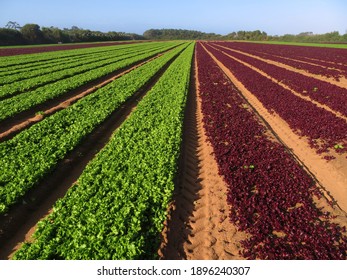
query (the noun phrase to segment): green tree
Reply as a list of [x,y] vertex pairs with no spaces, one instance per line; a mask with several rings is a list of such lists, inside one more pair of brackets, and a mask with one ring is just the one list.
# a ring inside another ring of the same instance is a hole
[[51,28],[45,27],[43,27],[42,30],[42,34],[45,42],[50,43],[66,42],[66,35],[65,37],[63,31],[58,28],[54,27],[49,27]]
[[6,24],[5,28],[10,29],[20,30],[21,29],[20,25],[16,22],[14,21],[10,21]]
[[24,38],[30,43],[42,43],[43,41],[43,35],[39,25],[35,24],[26,24],[21,28],[21,32]]
[[24,44],[25,42],[25,41],[20,31],[19,31],[15,29],[4,28],[0,28],[0,45],[7,45]]

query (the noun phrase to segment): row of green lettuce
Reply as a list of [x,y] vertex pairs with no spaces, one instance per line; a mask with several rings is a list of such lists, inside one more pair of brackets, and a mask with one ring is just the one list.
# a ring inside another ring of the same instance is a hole
[[[26,78],[25,77],[31,73],[36,73],[41,70],[38,70],[21,73],[4,77],[3,79],[6,84],[0,86],[0,97],[2,98],[6,97],[8,98],[15,94],[22,93],[27,93],[43,85],[53,83],[57,81],[60,82],[70,77],[75,77],[76,75],[85,73],[89,71],[98,69],[99,68],[103,68],[123,60],[152,51],[163,48],[163,44],[155,44],[157,45],[135,46],[131,49],[120,50],[99,54],[90,58],[80,57],[73,59],[71,63],[65,62],[62,69],[54,69],[56,67],[44,68],[42,73],[37,76]],[[9,83],[7,83],[7,79],[11,80],[14,78],[18,78],[18,76],[23,76],[23,79]],[[61,64],[58,68],[62,68]]]
[[119,60],[118,56],[123,56],[127,54],[160,47],[160,44],[156,43],[157,44],[152,43],[151,45],[130,45],[131,48],[116,49],[106,50],[103,52],[95,54],[95,53],[84,55],[72,56],[59,60],[59,59],[48,61],[44,64],[41,64],[40,67],[30,68],[29,69],[25,68],[21,71],[16,73],[9,71],[7,76],[5,71],[1,77],[0,75],[0,98],[6,91],[6,97],[17,92],[23,92],[32,88],[44,84],[77,74],[94,68],[103,66],[113,62],[115,57]]
[[161,47],[153,50],[144,50],[136,53],[127,54],[118,58],[115,56],[113,63],[96,68],[92,68],[88,71],[45,85],[31,91],[17,95],[7,99],[0,101],[0,121],[7,119],[21,112],[26,110],[62,95],[63,94],[78,88],[94,80],[102,77],[113,72],[129,66],[135,63],[148,58],[165,51],[177,45],[177,43],[171,43],[162,44]]
[[[59,60],[65,58],[87,54],[96,54],[101,53],[107,50],[111,50],[124,49],[131,47],[136,44],[122,44],[124,45],[119,45],[103,47],[83,48],[81,49],[65,50],[49,52],[44,52],[31,54],[27,54],[12,56],[6,56],[0,57],[0,73],[9,69],[13,70],[14,69],[19,69],[22,67],[38,65],[47,63],[47,62]],[[139,43],[138,46],[143,43]]]
[[163,228],[163,223],[166,218],[168,205],[172,197],[181,143],[184,112],[189,85],[192,58],[195,43],[191,43],[187,49],[172,63],[160,79],[138,105],[136,109],[113,135],[109,142],[88,165],[76,183],[61,200],[57,201],[51,214],[39,224],[32,243],[27,243],[15,254],[14,259],[150,259],[157,258],[157,252],[160,242],[160,234]]
[[53,170],[60,160],[64,158],[68,152],[72,150],[101,123],[116,110],[131,96],[147,83],[146,82],[158,73],[162,67],[185,48],[187,47],[187,43],[177,47],[161,56],[124,75],[107,85],[81,99],[69,107],[56,113],[16,135],[14,138],[0,144],[0,214],[5,213],[10,206],[20,201],[21,198],[42,179]]
[[[97,56],[101,54],[122,51],[133,48],[136,46],[141,46],[138,44],[132,44],[130,45],[122,45],[110,47],[104,47],[97,49],[99,50],[82,49],[77,52],[77,50],[66,50],[64,54],[57,57],[56,52],[39,53],[44,57],[38,60],[34,59],[27,61],[23,61],[23,56],[14,56],[12,64],[4,63],[3,59],[7,57],[0,57],[0,64],[10,64],[6,66],[1,66],[0,71],[0,77],[4,77],[10,75],[14,75],[30,71],[34,71],[39,69],[43,69],[47,67],[62,65],[67,62],[67,63],[73,60],[80,60],[88,57]],[[84,50],[84,52],[81,51]]]

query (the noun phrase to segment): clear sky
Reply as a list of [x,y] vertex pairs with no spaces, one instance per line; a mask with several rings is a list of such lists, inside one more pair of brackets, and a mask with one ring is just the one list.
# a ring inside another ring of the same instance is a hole
[[347,0],[174,0],[168,1],[162,0],[20,0],[0,0],[0,27],[4,27],[8,21],[15,21],[22,25],[29,23],[35,23],[46,27],[55,26],[61,28],[69,28],[74,25],[84,29],[104,31],[120,31],[141,34],[147,29],[156,28],[171,28],[196,30],[206,32],[212,32],[224,35],[239,30],[259,30],[264,31],[271,35],[296,34],[309,31],[317,34],[335,31],[345,34],[347,30]]

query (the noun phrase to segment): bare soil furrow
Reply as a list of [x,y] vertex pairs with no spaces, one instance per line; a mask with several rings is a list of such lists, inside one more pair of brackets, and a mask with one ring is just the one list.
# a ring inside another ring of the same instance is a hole
[[94,92],[100,88],[105,86],[120,77],[164,54],[164,52],[150,58],[135,63],[125,68],[118,70],[113,73],[89,83],[86,85],[65,94],[64,95],[34,107],[26,111],[22,112],[7,120],[0,122],[0,142],[5,141],[13,137],[20,132],[25,129],[60,110],[67,108],[80,99]]
[[245,99],[249,103],[251,107],[263,120],[272,131],[275,137],[288,148],[288,150],[297,160],[308,171],[321,187],[327,200],[334,205],[334,211],[336,211],[337,215],[346,216],[347,208],[347,161],[343,156],[336,154],[336,159],[332,161],[327,161],[319,155],[308,145],[308,141],[303,137],[301,137],[292,131],[288,124],[280,116],[275,113],[270,113],[252,92],[248,91],[244,85],[239,81],[237,79],[230,70],[226,67],[211,53],[205,49],[232,82],[239,90]]
[[[245,235],[239,231],[231,224],[228,218],[229,211],[226,197],[227,189],[222,177],[218,173],[218,167],[213,155],[213,150],[206,137],[204,131],[198,91],[199,85],[192,73],[191,86],[188,98],[185,120],[182,150],[177,187],[163,234],[163,239],[159,254],[160,258],[167,259],[242,259],[239,254],[240,242]],[[193,68],[198,72],[196,60]]]
[[141,100],[157,81],[177,56],[176,55],[151,79],[137,92],[131,97],[117,110],[111,114],[109,118],[100,125],[88,136],[83,140],[81,144],[77,147],[62,160],[51,174],[47,175],[35,188],[30,191],[23,197],[22,202],[13,206],[6,215],[0,217],[0,259],[10,259],[14,252],[21,247],[22,242],[29,240],[36,228],[37,223],[51,212],[52,207],[57,200],[65,195],[68,189],[72,187],[82,173],[86,166],[94,157],[107,143],[112,135],[136,107],[137,103]]
[[320,59],[304,56],[298,56],[299,59],[303,59],[310,60],[316,63],[322,63],[320,62],[327,63],[328,63],[332,65],[332,67],[337,66],[347,66],[347,64],[342,62],[341,60],[341,62],[337,62],[326,60]]
[[[341,76],[340,81],[337,81],[333,78],[329,78],[316,74],[311,73],[307,71],[295,68],[286,64],[272,60],[263,58],[262,57],[251,54],[235,49],[215,44],[212,44],[222,48],[231,50],[236,52],[262,61],[294,72],[299,73],[308,77],[310,77],[333,84],[342,88],[347,88],[347,79],[342,77]],[[301,61],[300,62],[306,63],[308,62]]]
[[[267,74],[260,69],[254,66],[235,57],[225,52],[221,51],[222,53],[240,63],[241,63],[246,66],[257,72],[277,84],[290,91],[295,95],[298,97],[310,102],[316,105],[317,107],[322,108],[331,113],[335,115],[335,116],[344,120],[347,122],[347,116],[343,115],[343,114],[332,109],[328,106],[319,102],[314,100],[307,96],[305,96],[294,90],[285,84],[281,81],[278,80]],[[219,51],[218,49],[211,45],[209,45],[213,48]]]
[[[320,67],[324,69],[335,70],[341,73],[344,71],[338,68],[336,68],[340,65],[335,63],[327,61],[314,59],[305,57],[295,57],[297,58],[290,57],[286,57],[282,55],[278,55],[266,53],[265,52],[255,51],[260,54],[269,55],[275,57],[282,58],[280,59],[285,59],[289,61],[293,61],[301,63]],[[332,65],[330,66],[326,66],[321,64],[323,63],[328,63]],[[309,61],[306,60],[311,60],[311,62]],[[268,60],[272,61],[271,59]]]

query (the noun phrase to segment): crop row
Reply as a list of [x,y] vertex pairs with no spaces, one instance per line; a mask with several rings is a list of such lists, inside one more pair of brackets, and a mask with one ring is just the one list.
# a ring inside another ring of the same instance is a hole
[[77,49],[93,48],[98,47],[113,46],[117,45],[130,44],[136,43],[134,42],[127,41],[125,42],[112,42],[106,43],[108,42],[94,44],[96,43],[77,44],[59,45],[55,45],[42,47],[10,48],[4,48],[0,49],[0,57],[19,55],[30,54],[61,51]]
[[104,67],[97,68],[50,84],[38,88],[32,91],[15,96],[11,98],[0,101],[0,121],[13,116],[18,113],[26,110],[36,105],[41,104],[46,101],[57,97],[67,92],[75,89],[89,82],[123,68],[167,50],[175,46],[175,44],[167,43],[162,46],[162,48],[142,53],[135,56],[131,53],[130,58],[121,60]]
[[[13,82],[21,79],[33,77],[37,76],[36,72],[40,71],[43,73],[44,70],[48,71],[49,68],[54,67],[64,66],[66,64],[78,59],[82,59],[91,57],[95,54],[86,54],[84,55],[74,56],[70,57],[66,57],[59,59],[54,60],[35,64],[29,64],[20,68],[10,69],[10,67],[6,68],[6,70],[0,72],[0,83],[1,85]],[[110,52],[112,51],[107,51]]]
[[345,116],[347,116],[347,108],[346,104],[347,98],[347,89],[334,85],[328,82],[323,81],[294,72],[262,61],[239,53],[231,50],[222,49],[218,49],[254,66],[294,90],[302,95],[309,96],[313,100],[320,102],[322,104],[327,105],[332,109],[341,113]]
[[[270,113],[276,112],[280,117],[288,123],[292,130],[302,136],[307,136],[310,146],[315,149],[319,153],[327,152],[331,149],[335,149],[338,153],[345,151],[347,146],[346,137],[347,125],[346,121],[336,116],[332,113],[322,108],[318,107],[314,104],[295,95],[290,91],[248,67],[206,44],[206,48],[233,73],[238,80],[254,95],[255,95],[264,106]],[[333,156],[324,156],[330,160]]]
[[232,44],[234,48],[242,48],[239,50],[255,51],[263,53],[268,54],[276,55],[288,58],[296,59],[308,62],[317,64],[328,67],[332,67],[344,71],[342,72],[347,73],[347,55],[345,49],[338,49],[317,47],[297,46],[286,45],[264,44],[259,44],[239,42],[233,42]]
[[6,212],[8,207],[19,201],[22,196],[55,168],[59,160],[63,159],[67,153],[73,149],[114,111],[118,108],[131,96],[136,92],[169,61],[186,47],[186,44],[172,50],[160,57],[126,74],[75,103],[71,106],[54,114],[20,133],[13,138],[0,144],[0,214]]
[[227,201],[230,206],[230,221],[236,225],[239,230],[249,233],[250,237],[242,242],[243,248],[240,253],[246,258],[251,259],[346,259],[347,253],[347,239],[343,234],[346,230],[331,221],[332,215],[317,208],[314,199],[320,199],[320,193],[313,180],[298,164],[282,145],[269,139],[266,133],[267,129],[259,120],[221,70],[199,44],[197,52],[199,88],[201,97],[204,126],[208,139],[212,144],[219,171],[228,185]]
[[49,65],[56,66],[72,60],[82,59],[86,57],[92,56],[96,56],[107,52],[111,52],[125,50],[128,48],[132,48],[135,46],[128,45],[130,46],[108,47],[98,48],[97,50],[93,49],[80,51],[71,51],[63,53],[59,56],[53,55],[52,53],[48,54],[42,54],[36,60],[29,59],[30,56],[24,58],[23,56],[19,57],[13,57],[11,62],[13,65],[6,65],[11,63],[10,62],[4,62],[4,58],[0,58],[0,64],[6,64],[0,68],[0,77],[19,74],[21,73],[33,71],[46,68],[48,64]]
[[[56,72],[60,70],[63,70],[94,62],[101,61],[116,55],[123,55],[129,52],[139,52],[139,50],[150,49],[151,46],[147,45],[140,46],[138,45],[132,45],[132,47],[121,49],[116,49],[114,48],[97,53],[89,53],[76,56],[76,55],[59,59],[51,60],[37,66],[24,68],[25,69],[10,70],[6,72],[2,72],[0,79],[0,85],[9,84],[14,82],[39,76],[43,76],[43,75]],[[159,45],[157,43],[157,48]],[[153,48],[156,46],[152,46]]]
[[7,71],[7,68],[20,68],[20,66],[27,66],[31,67],[32,65],[44,63],[46,61],[52,61],[58,59],[74,56],[77,56],[82,54],[93,53],[98,54],[96,53],[102,52],[106,50],[117,49],[124,49],[132,46],[130,45],[114,45],[116,46],[86,48],[84,49],[74,49],[67,51],[46,52],[34,54],[26,55],[14,56],[0,57],[0,64],[1,68],[5,67],[4,71]]
[[160,50],[164,47],[161,45],[153,47],[151,45],[149,48],[144,46],[140,49],[136,48],[135,50],[125,50],[117,51],[111,54],[107,53],[88,59],[82,59],[82,61],[76,61],[70,64],[66,63],[66,66],[62,69],[55,70],[53,66],[50,72],[46,73],[36,77],[32,77],[28,79],[19,80],[12,83],[8,83],[0,87],[0,97],[9,97],[17,93],[26,92],[39,87],[43,85],[51,83],[81,74],[89,71],[108,66],[119,61],[143,54],[152,51]]
[[347,76],[347,71],[338,70],[336,67],[331,69],[332,65],[329,67],[326,65],[313,65],[313,62],[305,62],[297,60],[292,58],[284,57],[278,55],[265,53],[257,51],[252,50],[246,47],[248,45],[241,47],[240,46],[228,43],[219,43],[217,44],[229,48],[236,49],[243,52],[261,57],[261,58],[266,59],[273,61],[282,63],[293,67],[297,69],[301,69],[313,74],[325,76],[329,78],[332,77],[339,81],[340,76]]
[[160,236],[166,216],[168,204],[172,196],[181,142],[183,117],[189,83],[192,56],[195,44],[191,44],[170,66],[159,80],[138,105],[136,109],[115,133],[109,142],[95,159],[91,161],[77,182],[68,192],[65,197],[55,204],[52,214],[40,223],[34,235],[34,243],[25,243],[21,249],[15,255],[14,259],[144,259],[155,258],[160,243]]

